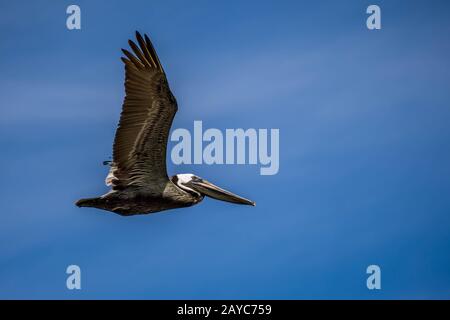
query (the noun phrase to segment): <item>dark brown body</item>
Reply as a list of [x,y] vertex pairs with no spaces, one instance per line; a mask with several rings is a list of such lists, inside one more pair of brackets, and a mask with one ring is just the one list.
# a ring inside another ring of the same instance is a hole
[[188,207],[196,204],[203,200],[203,196],[200,196],[182,191],[171,182],[169,180],[165,188],[161,188],[161,192],[155,193],[153,189],[149,192],[140,188],[135,188],[131,187],[121,191],[114,190],[100,197],[95,198],[81,199],[75,203],[80,207],[92,207],[113,212],[120,215],[127,216],[133,215],[154,213],[160,211],[178,208]]

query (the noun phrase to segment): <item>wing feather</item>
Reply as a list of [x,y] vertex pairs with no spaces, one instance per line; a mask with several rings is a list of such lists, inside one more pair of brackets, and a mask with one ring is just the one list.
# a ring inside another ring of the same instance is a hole
[[169,132],[177,107],[176,101],[170,90],[166,77],[155,51],[147,35],[145,35],[145,41],[137,31],[136,36],[139,47],[132,41],[128,41],[134,54],[124,49],[122,51],[126,57],[121,58],[125,65],[125,96],[121,115],[113,146],[113,161],[106,181],[107,185],[112,185],[113,189],[120,189],[132,185],[147,187],[168,180],[166,165],[166,151]]

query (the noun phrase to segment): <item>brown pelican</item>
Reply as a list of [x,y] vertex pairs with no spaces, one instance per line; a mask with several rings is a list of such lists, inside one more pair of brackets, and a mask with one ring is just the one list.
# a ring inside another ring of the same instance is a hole
[[174,116],[178,108],[176,100],[170,90],[164,70],[153,46],[147,35],[142,36],[136,31],[137,46],[132,40],[127,41],[135,55],[122,48],[125,57],[120,57],[125,65],[125,95],[122,111],[113,146],[113,158],[110,163],[110,170],[105,181],[107,186],[111,186],[111,190],[103,196],[77,200],[76,205],[80,207],[93,207],[109,211],[126,216],[130,215],[151,213],[169,209],[191,206],[200,202],[206,196],[229,202],[255,206],[254,202],[222,189],[207,181],[192,174],[177,174],[169,179],[166,167],[166,150],[169,132]]

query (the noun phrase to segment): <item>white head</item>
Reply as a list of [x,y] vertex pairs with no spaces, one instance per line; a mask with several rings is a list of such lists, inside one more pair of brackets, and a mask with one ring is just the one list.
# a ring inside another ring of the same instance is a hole
[[178,174],[175,176],[179,179],[177,181],[182,184],[185,183],[187,183],[193,180],[194,177],[197,177],[193,174],[189,173],[184,173],[186,174]]
[[190,182],[201,179],[190,173],[186,173],[184,174],[178,174],[172,177],[172,182],[178,186],[181,189],[188,192],[193,193],[198,196],[202,196],[199,192],[195,190],[190,186]]

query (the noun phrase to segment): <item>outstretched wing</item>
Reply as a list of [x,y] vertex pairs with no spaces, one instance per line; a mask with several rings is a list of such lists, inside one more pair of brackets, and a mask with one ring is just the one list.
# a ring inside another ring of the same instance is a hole
[[170,90],[165,73],[154,49],[146,34],[145,39],[136,31],[136,38],[139,46],[129,39],[129,44],[134,54],[122,48],[125,57],[121,58],[125,65],[125,95],[120,121],[116,133],[113,148],[113,160],[110,172],[106,180],[107,185],[112,185],[113,189],[120,189],[132,185],[141,186],[158,185],[168,180],[166,165],[166,149],[169,132],[177,107],[176,101]]

